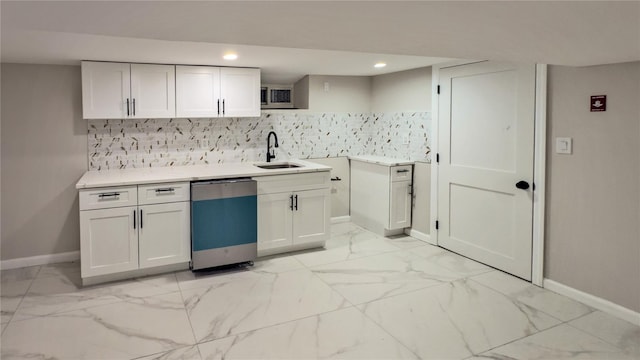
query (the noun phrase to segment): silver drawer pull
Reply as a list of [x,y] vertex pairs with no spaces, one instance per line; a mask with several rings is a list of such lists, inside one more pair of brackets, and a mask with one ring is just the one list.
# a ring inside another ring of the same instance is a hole
[[160,188],[155,190],[156,193],[166,193],[173,192],[176,190],[173,188]]
[[410,171],[407,169],[400,169],[402,170],[397,170],[397,173],[406,173]]
[[114,193],[102,193],[97,196],[101,199],[110,198],[118,199],[117,198],[119,197],[120,193],[116,192],[112,192]]

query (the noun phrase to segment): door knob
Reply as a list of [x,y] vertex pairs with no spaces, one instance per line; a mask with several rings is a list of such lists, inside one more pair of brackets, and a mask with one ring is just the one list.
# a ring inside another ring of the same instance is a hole
[[518,189],[527,190],[529,187],[529,183],[523,180],[520,181],[515,184],[515,185]]

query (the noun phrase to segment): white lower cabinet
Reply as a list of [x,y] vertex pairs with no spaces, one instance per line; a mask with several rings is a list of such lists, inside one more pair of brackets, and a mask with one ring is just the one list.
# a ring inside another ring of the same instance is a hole
[[330,199],[329,191],[322,189],[317,190],[310,190],[297,192],[293,194],[295,207],[293,212],[293,225],[292,238],[294,244],[316,243],[320,241],[324,241],[329,237]]
[[172,203],[140,206],[139,211],[140,224],[138,233],[139,253],[139,268],[146,268],[190,261],[190,227],[190,202],[176,202]]
[[264,194],[258,195],[258,250],[260,251],[285,247],[292,245],[293,235],[293,213],[290,209],[291,199],[291,193],[278,193],[274,194]]
[[411,226],[412,190],[412,165],[388,165],[359,160],[355,158],[351,158],[351,190],[350,194],[351,220],[356,224],[381,235],[387,236],[402,233],[403,229]]
[[133,186],[117,188],[104,188],[80,190],[81,274],[84,284],[112,280],[108,277],[96,280],[98,276],[114,275],[137,270],[157,268],[168,265],[187,264],[190,260],[190,220],[189,183],[176,183]]
[[255,179],[258,183],[258,256],[322,246],[329,237],[330,225],[330,198],[329,181],[330,177],[328,171],[316,174],[308,174],[273,176]]
[[129,207],[112,208],[84,211],[80,211],[81,261],[81,269],[83,277],[102,275],[138,269],[138,234],[134,224],[137,207]]
[[407,228],[411,226],[411,215],[412,185],[410,181],[397,181],[391,183],[390,200],[390,214],[389,229]]

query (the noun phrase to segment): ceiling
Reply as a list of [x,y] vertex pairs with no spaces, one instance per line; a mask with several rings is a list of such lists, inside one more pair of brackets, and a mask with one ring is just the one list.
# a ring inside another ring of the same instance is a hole
[[[83,59],[118,61],[262,67],[266,82],[290,83],[306,74],[329,75],[373,75],[427,66],[456,58],[485,59],[580,66],[614,63],[640,60],[640,2],[590,1],[495,1],[153,1],[0,1],[1,26],[1,62],[76,64]],[[220,58],[227,51],[236,51],[240,59],[228,63]],[[380,60],[389,65],[382,69],[374,69],[373,64]]]

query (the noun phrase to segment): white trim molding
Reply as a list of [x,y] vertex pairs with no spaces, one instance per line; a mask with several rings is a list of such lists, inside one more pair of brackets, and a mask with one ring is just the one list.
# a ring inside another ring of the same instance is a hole
[[640,313],[599,297],[587,293],[549,279],[543,279],[543,287],[549,290],[568,297],[585,304],[591,307],[634,324],[640,326]]
[[409,229],[405,229],[405,234],[417,239],[428,243],[434,245],[438,245],[431,241],[431,239],[430,235],[416,230],[412,228],[407,228]]
[[60,253],[28,257],[5,260],[0,261],[0,269],[4,270],[20,268],[32,266],[52,264],[56,263],[76,261],[80,260],[80,251],[74,251],[70,252]]
[[546,142],[547,120],[546,116],[547,110],[547,64],[537,64],[536,68],[534,136],[534,176],[533,183],[534,187],[533,198],[533,218],[532,241],[532,284],[543,287],[544,265],[544,238],[545,230],[546,164]]
[[351,217],[348,215],[346,216],[344,216],[332,217],[330,221],[332,225],[333,224],[349,222],[351,221]]

